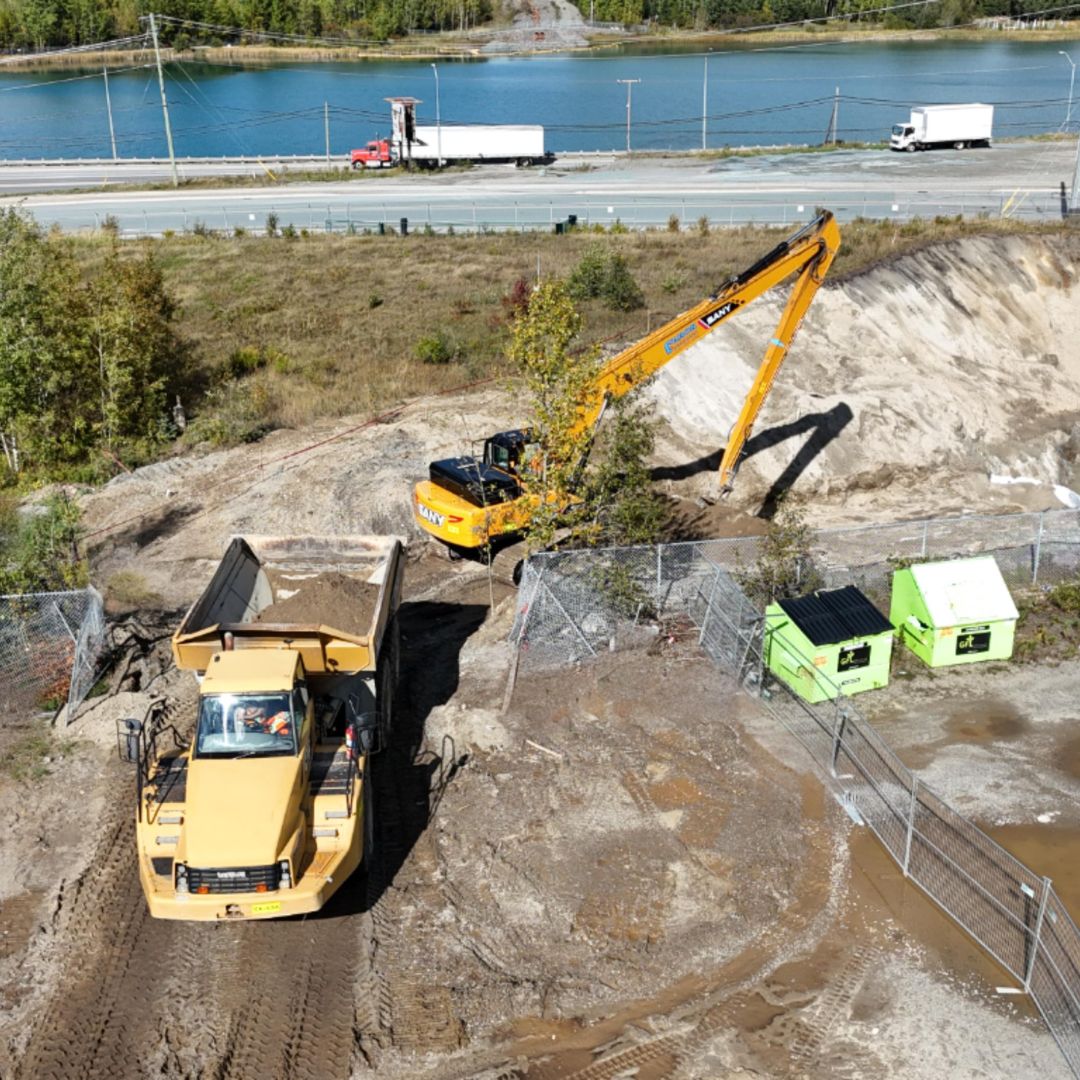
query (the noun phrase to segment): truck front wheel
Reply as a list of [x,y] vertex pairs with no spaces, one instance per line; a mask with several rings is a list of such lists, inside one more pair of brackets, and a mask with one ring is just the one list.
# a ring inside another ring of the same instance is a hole
[[966,143],[962,141],[958,141],[954,143],[954,149],[958,150],[962,150],[966,148]]
[[913,142],[906,145],[906,152],[915,152],[917,148],[916,144]]

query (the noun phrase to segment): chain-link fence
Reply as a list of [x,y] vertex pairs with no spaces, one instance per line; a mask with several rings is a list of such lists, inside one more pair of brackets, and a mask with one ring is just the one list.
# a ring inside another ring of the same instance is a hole
[[8,595],[0,596],[0,670],[3,674],[0,708],[9,715],[29,709],[56,708],[66,700],[70,717],[93,686],[105,640],[105,623],[101,596],[93,587],[75,591]]
[[[680,619],[686,622],[710,657],[760,698],[764,708],[806,746],[853,817],[869,826],[905,874],[962,927],[1030,993],[1074,1073],[1080,1077],[1080,933],[1047,879],[1037,876],[920,782],[840,691],[805,657],[801,665],[829,699],[812,705],[771,675],[765,662],[770,637],[798,659],[799,649],[777,632],[766,634],[763,616],[738,585],[738,570],[752,567],[760,540],[740,539],[637,548],[542,554],[525,564],[513,634],[523,666],[561,666],[619,647]],[[1041,514],[959,518],[817,533],[809,559],[829,587],[855,583],[880,600],[886,597],[894,561],[981,553],[993,553],[1010,584],[1031,585],[1074,577],[1080,564],[1080,512],[1058,511]]]
[[[562,666],[654,631],[657,618],[685,613],[704,626],[705,610],[686,605],[706,603],[695,592],[699,581],[713,578],[718,567],[731,574],[754,567],[760,553],[762,537],[741,537],[636,548],[604,549],[587,553],[571,552],[540,553],[526,563],[512,640],[521,643],[525,666]],[[810,549],[800,566],[806,577],[830,588],[853,583],[887,611],[893,569],[913,562],[978,554],[993,554],[1009,586],[1022,587],[1057,584],[1080,574],[1080,510],[1066,509],[1013,515],[973,515],[814,532]],[[718,584],[716,600],[730,613],[732,604],[748,604],[732,578]],[[743,615],[758,614],[750,608]]]

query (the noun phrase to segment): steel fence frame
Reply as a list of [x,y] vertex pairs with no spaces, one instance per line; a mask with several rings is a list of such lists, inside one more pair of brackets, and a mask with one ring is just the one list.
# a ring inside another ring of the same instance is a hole
[[102,597],[92,586],[81,590],[0,595],[0,669],[4,676],[4,700],[7,707],[19,709],[30,701],[40,705],[42,699],[67,701],[69,720],[96,682],[99,661],[104,648],[106,630]]
[[[778,631],[766,630],[763,613],[746,597],[738,582],[738,570],[751,567],[761,540],[742,538],[645,547],[542,553],[526,562],[511,640],[517,644],[522,666],[563,666],[627,644],[633,636],[651,632],[641,627],[643,611],[653,626],[681,616],[694,626],[701,649],[759,699],[764,709],[803,744],[853,819],[867,824],[903,873],[999,963],[1033,1000],[1074,1074],[1080,1077],[1080,932],[1047,878],[1038,876],[945,802],[904,765],[854,704]],[[982,553],[995,555],[1011,583],[1033,585],[1076,576],[1080,567],[1080,510],[997,516],[967,516],[817,532],[809,557],[828,587],[854,583],[877,594],[899,560]],[[795,656],[830,699],[812,705],[769,672],[766,660],[770,637]]]

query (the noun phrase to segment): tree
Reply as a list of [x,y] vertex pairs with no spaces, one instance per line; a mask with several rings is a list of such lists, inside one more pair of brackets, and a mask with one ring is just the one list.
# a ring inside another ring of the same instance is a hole
[[589,469],[582,491],[583,516],[587,516],[589,542],[616,545],[654,544],[660,540],[667,523],[667,515],[663,499],[653,490],[651,475],[647,462],[654,448],[655,434],[651,403],[644,402],[643,393],[646,384],[642,383],[612,404],[612,418],[607,421],[594,454],[595,463]]
[[555,279],[541,282],[530,297],[526,310],[513,322],[509,358],[523,377],[531,404],[531,430],[541,452],[538,460],[527,463],[529,493],[536,500],[526,537],[531,548],[547,546],[553,541],[558,522],[569,506],[570,494],[576,485],[592,434],[581,418],[596,404],[595,383],[600,361],[598,349],[591,348],[573,355],[568,350],[581,328],[581,319],[564,283]]
[[755,565],[750,570],[741,570],[736,573],[736,579],[748,596],[763,607],[777,599],[798,597],[813,592],[822,587],[823,580],[812,559],[813,532],[807,523],[802,509],[783,500],[762,540]]
[[600,352],[594,347],[571,355],[569,348],[581,329],[581,320],[564,283],[549,280],[534,290],[523,314],[513,324],[510,356],[524,377],[532,405],[531,431],[540,448],[540,460],[527,464],[529,494],[534,496],[527,536],[531,548],[551,545],[558,530],[568,530],[568,543],[581,545],[650,543],[657,541],[666,521],[662,502],[652,490],[647,460],[653,449],[654,437],[647,405],[641,399],[644,382],[612,404],[611,417],[603,426],[594,458],[590,451],[595,432],[587,420],[600,406],[596,382],[601,369]]
[[171,326],[175,308],[152,256],[123,256],[115,239],[98,271],[83,279],[68,240],[44,234],[38,225],[11,209],[0,215],[0,444],[13,471],[27,464],[49,474],[84,464],[95,447],[138,450],[164,438],[166,390],[178,387],[184,351]]

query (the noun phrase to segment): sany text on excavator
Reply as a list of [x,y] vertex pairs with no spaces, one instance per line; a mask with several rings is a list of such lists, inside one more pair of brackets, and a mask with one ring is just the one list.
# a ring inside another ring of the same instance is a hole
[[[734,425],[719,468],[720,490],[729,492],[749,435],[798,329],[839,248],[840,232],[832,213],[823,210],[816,219],[782,242],[752,266],[723,285],[716,293],[613,357],[598,374],[591,402],[580,414],[576,431],[594,430],[609,402],[626,394],[752,301],[793,275],[797,276],[782,315]],[[541,460],[540,450],[525,429],[497,433],[486,440],[481,460],[470,456],[431,462],[428,479],[415,485],[414,514],[419,527],[458,552],[486,550],[494,542],[523,532],[542,496],[530,487],[529,463]],[[573,502],[573,492],[567,492],[567,503]]]

